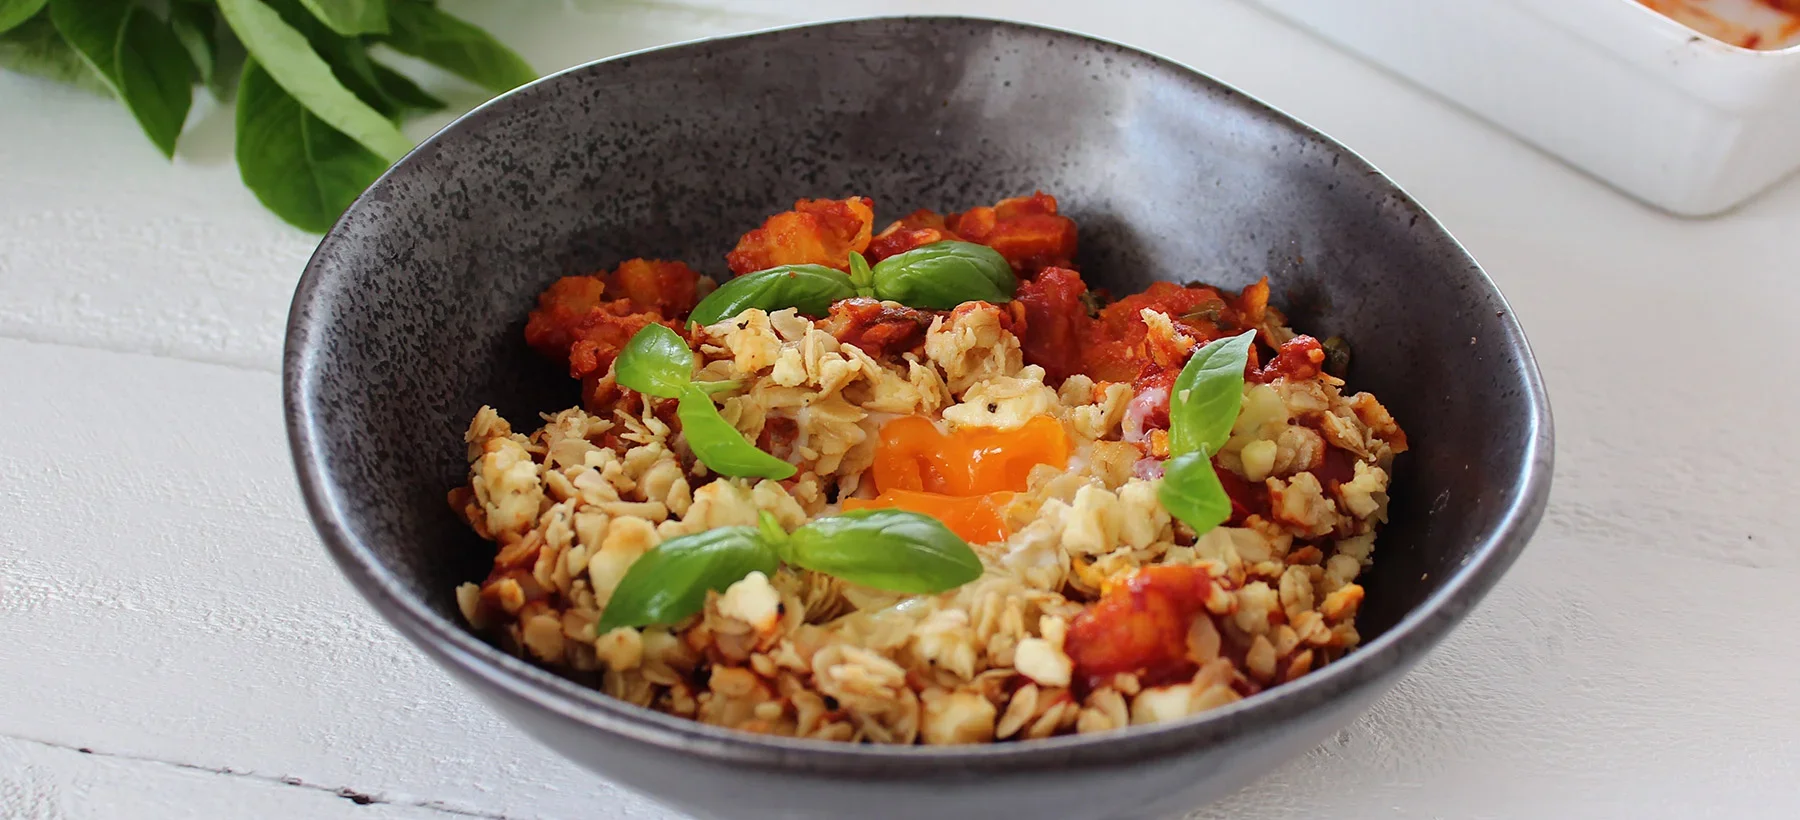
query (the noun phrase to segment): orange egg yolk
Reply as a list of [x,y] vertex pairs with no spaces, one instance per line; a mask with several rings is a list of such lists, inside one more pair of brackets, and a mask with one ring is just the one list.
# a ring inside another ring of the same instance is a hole
[[1070,441],[1060,422],[1049,416],[1036,416],[1015,430],[966,428],[945,435],[927,418],[908,415],[883,424],[871,474],[879,496],[873,500],[846,499],[845,508],[894,507],[933,516],[971,543],[988,543],[1004,539],[1008,533],[1003,512],[1013,493],[1026,490],[1029,471],[1040,463],[1066,469],[1071,451]]

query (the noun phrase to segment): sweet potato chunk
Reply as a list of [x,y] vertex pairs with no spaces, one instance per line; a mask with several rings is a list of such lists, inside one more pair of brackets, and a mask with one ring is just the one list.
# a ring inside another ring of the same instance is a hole
[[560,278],[538,296],[538,308],[530,313],[525,329],[525,339],[531,347],[546,358],[561,361],[566,359],[570,346],[574,340],[573,330],[588,314],[605,302],[605,280],[601,276],[585,275]]
[[1050,266],[1069,267],[1076,253],[1077,233],[1075,222],[1058,213],[1055,198],[1040,191],[1030,196],[1003,200],[992,207],[978,207],[946,218],[946,228],[961,238],[989,246],[1000,252],[1021,275],[1028,276]]
[[768,218],[761,227],[744,235],[734,250],[727,254],[728,265],[734,274],[739,275],[782,265],[801,264],[817,264],[848,271],[849,252],[863,252],[870,245],[873,220],[873,201],[865,197],[852,197],[842,200],[803,199],[796,202],[793,210],[780,213]]
[[934,317],[933,313],[867,298],[851,298],[833,304],[821,327],[841,342],[849,343],[878,358],[921,349]]
[[682,317],[692,310],[698,299],[699,275],[682,262],[640,259],[625,260],[607,279],[607,291],[612,297],[630,299],[638,308],[638,312],[655,311],[670,319]]
[[685,316],[694,307],[700,288],[700,276],[683,263],[642,259],[627,260],[610,274],[563,277],[539,295],[538,308],[530,313],[525,330],[526,342],[546,358],[569,364],[574,378],[605,372],[620,347],[639,329],[652,322],[671,323]]
[[674,323],[664,321],[656,312],[638,313],[616,313],[611,311],[619,306],[629,306],[629,299],[608,303],[608,308],[596,309],[574,329],[575,339],[571,345],[568,359],[571,377],[579,379],[595,373],[604,373],[631,337],[649,324],[662,323],[673,327]]
[[872,239],[866,255],[872,264],[882,259],[920,247],[942,241],[961,239],[947,228],[944,217],[928,209],[921,209],[891,224]]
[[1310,336],[1300,334],[1282,345],[1273,359],[1260,369],[1248,374],[1249,381],[1267,383],[1279,378],[1285,378],[1291,381],[1305,381],[1318,377],[1326,357],[1320,341]]
[[1159,685],[1190,676],[1197,666],[1189,656],[1187,637],[1195,617],[1205,617],[1204,606],[1215,581],[1205,568],[1189,565],[1153,565],[1137,570],[1126,581],[1104,592],[1101,599],[1071,621],[1065,649],[1075,665],[1076,674],[1089,681],[1104,681],[1119,673],[1135,673],[1146,685]]
[[1082,348],[1092,321],[1087,314],[1082,299],[1088,290],[1077,272],[1063,268],[1047,268],[1035,278],[1021,282],[1014,304],[1022,305],[1026,328],[1021,343],[1024,362],[1045,368],[1048,383],[1059,384],[1082,367]]

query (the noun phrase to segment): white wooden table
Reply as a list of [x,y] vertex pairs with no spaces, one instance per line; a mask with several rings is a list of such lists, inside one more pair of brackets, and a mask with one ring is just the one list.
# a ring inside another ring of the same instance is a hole
[[[1173,56],[1253,93],[1344,140],[1404,184],[1467,244],[1511,299],[1541,358],[1558,421],[1558,472],[1550,511],[1537,539],[1494,594],[1430,660],[1352,729],[1197,818],[1800,817],[1800,550],[1790,518],[1800,481],[1794,317],[1800,313],[1800,183],[1791,183],[1735,214],[1708,222],[1682,222],[1642,208],[1461,113],[1232,0],[882,2],[875,0],[518,3],[466,0],[448,7],[490,26],[546,70],[659,43],[812,19],[899,11],[980,12],[1081,29]],[[40,818],[184,818],[674,817],[673,813],[574,768],[513,731],[402,642],[338,577],[301,511],[280,419],[279,353],[286,307],[313,241],[263,212],[235,178],[227,113],[203,108],[175,163],[162,162],[116,103],[17,76],[0,76],[0,669],[0,816]]]

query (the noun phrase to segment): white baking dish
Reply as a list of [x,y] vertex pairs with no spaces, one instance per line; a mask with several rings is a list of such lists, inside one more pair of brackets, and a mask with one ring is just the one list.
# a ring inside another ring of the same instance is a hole
[[[1800,168],[1800,46],[1758,51],[1725,44],[1630,0],[1255,0],[1261,4],[1464,107],[1636,197],[1677,214],[1702,217],[1731,209]],[[1721,15],[1748,4],[1740,0],[1712,0]]]

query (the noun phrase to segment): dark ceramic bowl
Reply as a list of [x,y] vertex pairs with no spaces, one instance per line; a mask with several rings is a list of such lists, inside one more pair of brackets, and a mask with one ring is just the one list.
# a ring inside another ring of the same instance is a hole
[[[896,18],[833,23],[685,44],[592,63],[521,88],[465,116],[399,163],[350,209],[310,260],[293,303],[285,360],[286,418],[302,487],[319,532],[351,582],[407,637],[529,734],[613,781],[699,815],[736,818],[1102,818],[1176,813],[1230,792],[1345,726],[1407,671],[1484,595],[1523,547],[1542,513],[1551,477],[1551,414],[1522,332],[1492,282],[1429,214],[1350,150],[1194,70],[1118,45],[1028,25],[961,18]],[[1297,329],[1352,341],[1351,386],[1376,392],[1408,430],[1414,450],[1401,459],[1360,622],[1367,643],[1344,661],[1277,689],[1184,721],[1100,735],[960,748],[853,746],[739,734],[626,705],[499,651],[463,627],[453,598],[455,584],[484,576],[492,552],[450,513],[444,492],[465,478],[462,430],[483,402],[518,420],[578,403],[575,384],[524,348],[521,327],[538,291],[559,276],[591,272],[636,255],[681,259],[715,275],[738,235],[800,197],[869,194],[888,219],[917,207],[953,210],[1040,188],[1055,194],[1081,228],[1081,266],[1091,282],[1130,292],[1161,278],[1243,286],[1266,274]]]

